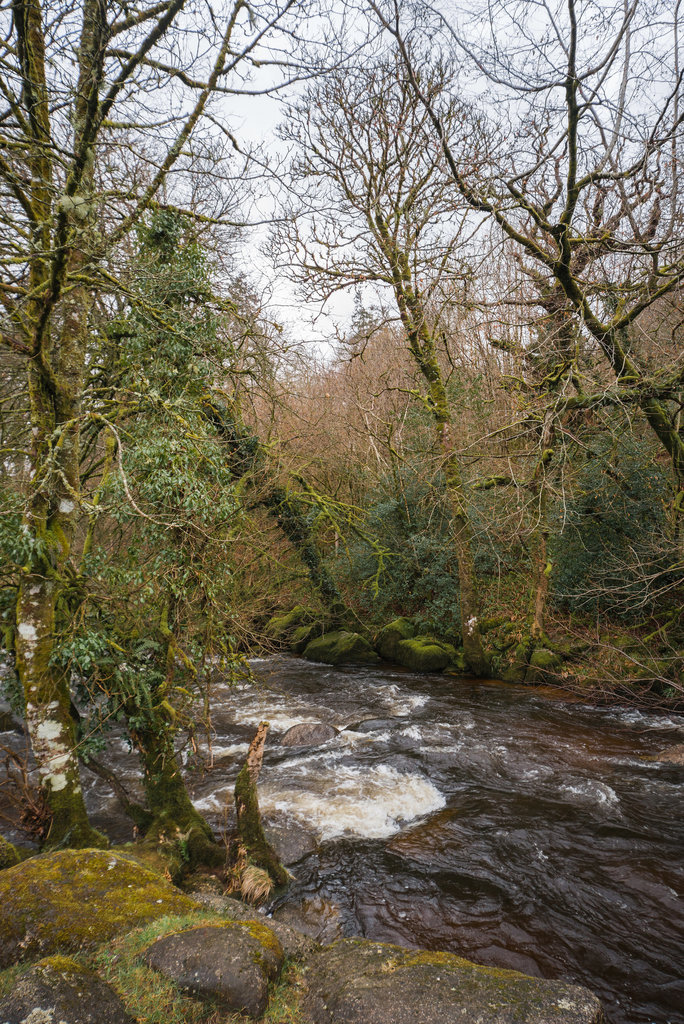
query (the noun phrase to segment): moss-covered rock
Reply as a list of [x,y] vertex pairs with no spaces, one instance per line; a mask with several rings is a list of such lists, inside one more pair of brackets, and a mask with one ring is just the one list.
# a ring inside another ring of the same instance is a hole
[[331,665],[348,664],[373,664],[379,661],[379,656],[370,645],[360,634],[346,631],[335,631],[326,634],[310,642],[304,650],[303,655],[307,660],[326,663]]
[[400,642],[407,639],[412,639],[416,633],[416,628],[409,618],[402,617],[396,619],[389,623],[380,630],[375,639],[375,648],[383,658],[390,661],[396,661],[397,647]]
[[428,637],[417,637],[400,641],[397,646],[395,660],[403,666],[417,672],[439,672],[446,668],[452,659],[456,657],[456,650],[451,645],[445,644]]
[[315,618],[315,612],[302,605],[296,605],[288,612],[274,616],[270,619],[264,628],[265,635],[270,639],[284,643],[288,641],[297,628],[311,623]]
[[13,844],[0,835],[0,870],[11,867],[19,863],[22,858],[19,852]]
[[462,1024],[603,1024],[604,1019],[599,1001],[590,991],[577,985],[529,977],[514,971],[482,967],[449,953],[415,951],[396,946],[359,940],[343,940],[319,951],[307,961],[307,994],[304,1005],[304,1015],[309,1024],[442,1024],[457,1021]]
[[55,1022],[67,1024],[134,1024],[133,1018],[127,1013],[123,1004],[115,992],[92,971],[72,959],[62,956],[53,956],[40,961],[18,979],[10,996],[0,1001],[0,1019],[7,1024],[21,1024],[30,1021],[36,1024]]
[[124,931],[166,915],[184,914],[196,909],[196,905],[161,876],[143,866],[131,855],[92,849],[60,851],[33,857],[0,873],[0,968],[6,967],[24,957],[56,952],[70,952],[93,947]]
[[552,672],[559,668],[562,664],[562,657],[558,654],[546,648],[536,648],[531,655],[529,661],[530,666],[543,672]]
[[256,921],[239,921],[198,927],[167,935],[153,943],[144,953],[143,958],[146,965],[172,981],[183,991],[202,999],[209,999],[227,1013],[240,1012],[256,1018],[262,1016],[268,1001],[268,985],[279,976],[284,960],[283,948],[274,933],[265,925]]
[[446,670],[447,674],[456,675],[463,675],[468,673],[469,669],[465,653],[463,648],[456,648],[454,654]]
[[290,637],[289,646],[292,651],[297,654],[301,654],[311,640],[315,639],[322,635],[323,627],[321,623],[314,623],[307,625],[303,625],[296,628]]

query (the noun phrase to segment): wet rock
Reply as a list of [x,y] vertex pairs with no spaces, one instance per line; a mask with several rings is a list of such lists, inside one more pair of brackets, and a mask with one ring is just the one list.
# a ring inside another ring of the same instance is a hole
[[273,920],[283,923],[321,944],[331,943],[342,936],[343,924],[339,908],[333,903],[319,896],[304,899],[297,903],[287,903],[277,909],[273,915]]
[[345,730],[353,732],[366,733],[378,731],[380,732],[406,726],[406,718],[388,718],[390,719],[377,718],[373,719],[364,719],[358,722],[346,726]]
[[415,636],[416,629],[410,619],[402,617],[394,620],[382,628],[375,638],[375,645],[377,650],[384,659],[391,661],[396,661],[397,649],[399,643],[403,640],[410,639]]
[[579,986],[529,977],[512,971],[480,967],[451,954],[415,951],[396,946],[359,940],[343,940],[314,954],[307,962],[307,993],[304,1003],[304,1016],[309,1024],[443,1024],[457,1021],[461,1024],[603,1024],[604,1020],[599,1000],[588,990]]
[[317,842],[314,835],[295,822],[288,821],[286,822],[264,822],[264,831],[267,839],[273,847],[281,863],[287,867],[294,865],[312,853],[317,849]]
[[684,765],[684,744],[676,744],[666,748],[656,756],[656,760],[670,763],[678,765]]
[[60,851],[33,857],[0,873],[0,969],[31,955],[90,948],[123,932],[166,915],[185,914],[196,908],[196,904],[157,873],[143,866],[131,855],[95,849]]
[[338,734],[338,730],[328,724],[312,722],[310,723],[298,723],[287,730],[280,740],[281,746],[294,746],[319,745],[332,739]]
[[60,956],[53,956],[40,961],[17,980],[10,996],[0,1002],[0,1020],[5,1024],[94,1024],[134,1024],[133,1018],[127,1013],[123,1004],[114,991],[91,971],[71,959]]
[[403,666],[417,672],[441,672],[456,656],[456,650],[449,645],[427,637],[401,640],[397,645],[396,656],[396,661]]
[[360,634],[346,631],[335,631],[326,634],[310,642],[304,650],[303,655],[307,660],[335,665],[344,664],[376,664],[379,660],[379,656]]
[[280,973],[284,959],[283,948],[271,929],[257,921],[246,921],[199,927],[186,931],[167,935],[153,943],[144,953],[142,959],[146,965],[171,980],[184,992],[200,998],[215,1000],[224,1012],[243,1012],[255,1018],[263,1014],[267,1006],[269,982],[276,980]]

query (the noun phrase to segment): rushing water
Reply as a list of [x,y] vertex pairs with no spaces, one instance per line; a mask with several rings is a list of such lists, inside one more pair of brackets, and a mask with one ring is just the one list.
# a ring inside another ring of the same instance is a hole
[[[259,786],[262,812],[285,814],[319,837],[319,849],[293,868],[296,878],[285,900],[321,897],[339,906],[345,933],[425,948],[450,950],[478,962],[584,983],[601,997],[611,1024],[684,1024],[684,768],[648,760],[665,746],[684,741],[684,719],[630,710],[601,709],[545,697],[531,689],[379,669],[330,669],[288,657],[253,663],[258,686],[216,687],[214,705],[213,770],[194,779],[195,803],[219,827],[231,798],[234,778],[257,722],[268,718],[272,727]],[[342,731],[321,747],[280,747],[277,739],[292,723],[326,721]],[[88,793],[89,802],[113,828],[116,817],[99,782]],[[115,760],[117,770],[132,778],[137,768],[123,747]]]

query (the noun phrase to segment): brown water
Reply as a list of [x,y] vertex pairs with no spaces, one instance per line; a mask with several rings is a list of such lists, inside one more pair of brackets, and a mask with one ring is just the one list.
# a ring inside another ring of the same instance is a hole
[[[285,814],[320,838],[319,850],[295,866],[296,879],[285,900],[319,895],[339,905],[346,934],[454,952],[481,963],[585,983],[601,997],[610,1024],[684,1024],[684,768],[647,760],[668,744],[684,741],[684,719],[630,710],[609,710],[550,699],[529,689],[377,669],[334,670],[287,657],[253,663],[259,686],[216,687],[212,772],[194,777],[196,803],[219,826],[247,742],[261,717],[272,721],[271,735],[260,783],[262,810]],[[342,730],[337,738],[318,748],[279,748],[277,738],[289,725],[306,720],[329,722]],[[110,797],[98,782],[88,789],[88,802],[115,836],[123,831]],[[109,761],[132,782],[138,768],[120,740],[115,742]]]

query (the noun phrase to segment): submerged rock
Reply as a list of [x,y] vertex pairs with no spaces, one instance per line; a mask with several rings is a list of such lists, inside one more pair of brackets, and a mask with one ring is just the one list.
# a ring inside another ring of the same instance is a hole
[[304,1016],[308,1024],[444,1024],[457,1021],[461,1024],[604,1024],[600,1001],[588,990],[581,986],[529,977],[514,971],[480,967],[452,954],[415,951],[392,945],[359,940],[341,940],[332,946],[319,951],[307,961],[307,993],[304,1003]]
[[124,1005],[112,989],[92,972],[72,959],[60,956],[53,956],[40,961],[17,980],[10,997],[0,1000],[0,1021],[4,1024],[80,1024],[134,1024],[134,1020],[126,1011]]
[[680,765],[684,765],[684,744],[676,744],[666,748],[657,754],[655,760]]
[[281,746],[294,746],[319,745],[332,739],[338,734],[338,730],[328,724],[312,722],[310,723],[298,723],[287,730],[280,740]]
[[268,1000],[268,985],[279,976],[284,960],[283,948],[271,929],[257,921],[246,921],[199,927],[167,935],[153,943],[145,952],[142,959],[146,965],[171,980],[183,991],[198,998],[215,1000],[221,1009],[228,1013],[241,1012],[256,1018],[264,1013]]
[[73,952],[83,948],[91,948],[123,932],[166,915],[180,915],[196,909],[196,904],[158,874],[142,865],[131,855],[95,849],[59,851],[33,857],[0,873],[0,969],[28,956],[62,951]]
[[376,664],[379,660],[379,656],[370,645],[360,634],[346,631],[334,631],[326,634],[310,642],[306,647],[303,653],[304,658],[311,661],[321,662],[333,665],[346,664]]
[[390,622],[379,631],[375,640],[375,645],[377,650],[384,659],[391,661],[397,661],[397,646],[402,640],[411,639],[415,636],[416,628],[409,618],[401,617]]

